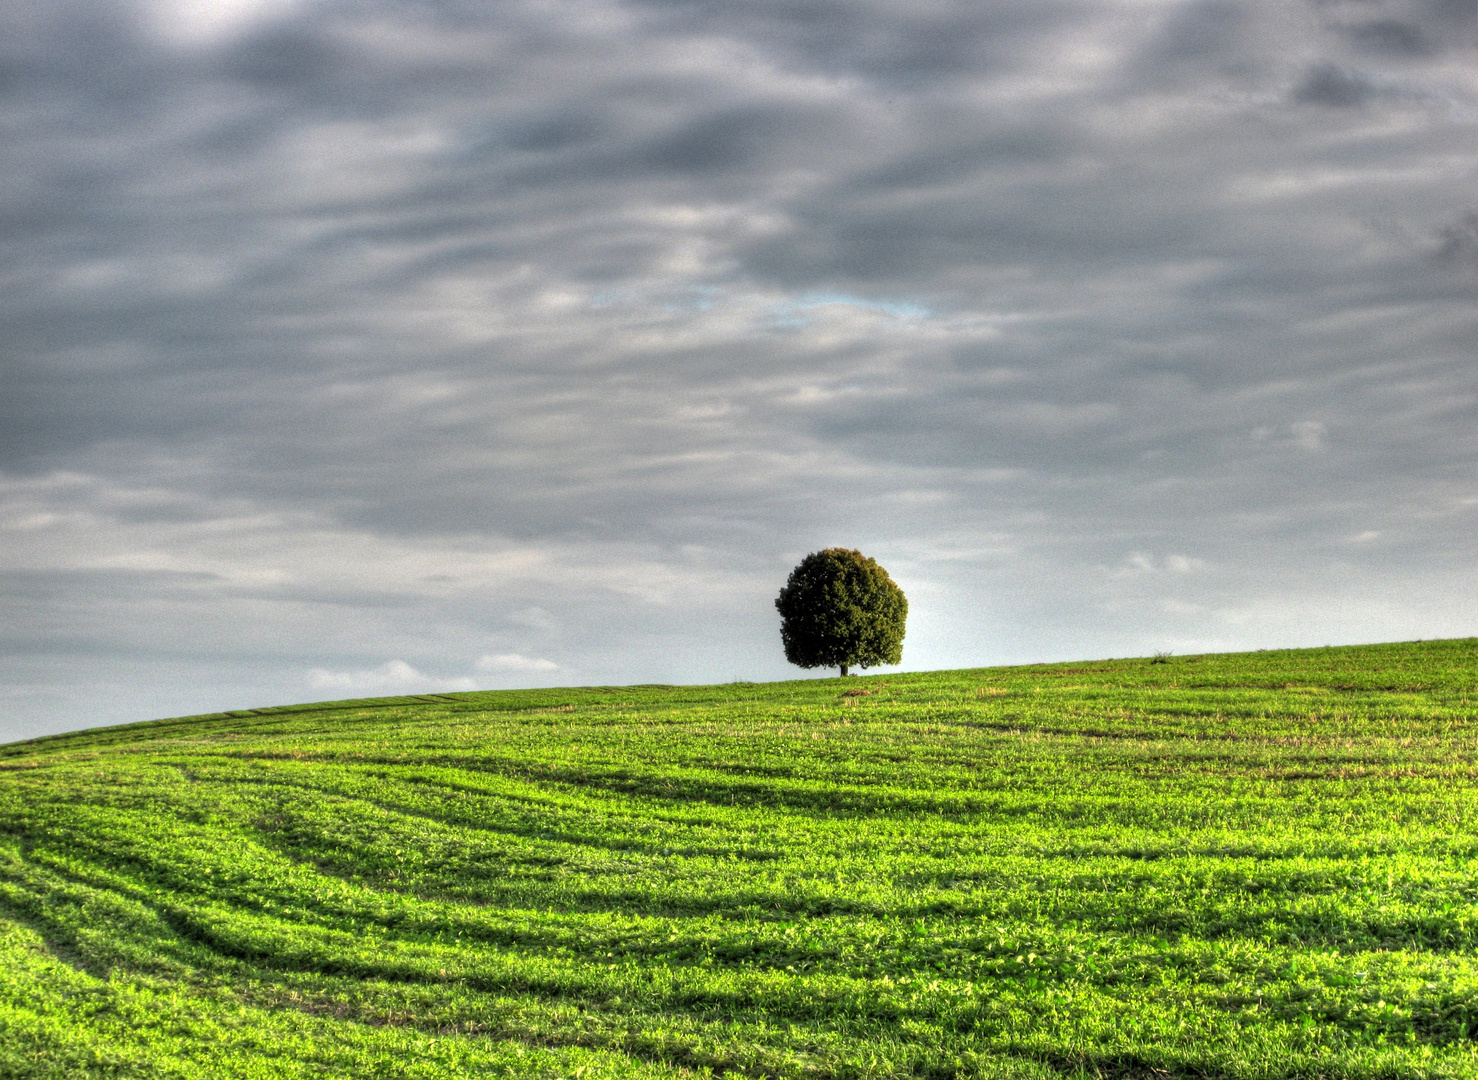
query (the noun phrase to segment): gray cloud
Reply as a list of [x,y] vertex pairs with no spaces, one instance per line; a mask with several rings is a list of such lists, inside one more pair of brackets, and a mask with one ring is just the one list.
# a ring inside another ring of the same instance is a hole
[[1478,265],[1478,212],[1469,211],[1452,223],[1441,226],[1437,231],[1438,244],[1437,256],[1443,263]]
[[1317,6],[1322,10],[1325,25],[1343,35],[1356,50],[1374,56],[1394,59],[1407,58],[1423,59],[1447,50],[1470,50],[1478,47],[1478,17],[1468,0],[1321,0]]
[[1419,26],[1395,19],[1378,19],[1352,25],[1348,31],[1355,44],[1361,49],[1377,55],[1387,55],[1401,57],[1423,57],[1433,53],[1435,46]]
[[1,145],[0,591],[11,628],[0,680],[0,728],[13,732],[402,687],[785,677],[769,601],[795,559],[830,542],[861,546],[889,566],[914,599],[906,659],[916,666],[1472,633],[1474,404],[1471,173],[1478,99],[1471,77],[1471,5],[1364,1],[992,4],[528,4],[77,2],[0,6]]
[[1362,106],[1376,96],[1377,90],[1370,80],[1357,73],[1347,71],[1332,63],[1324,62],[1312,66],[1296,90],[1295,98],[1298,102],[1345,108]]

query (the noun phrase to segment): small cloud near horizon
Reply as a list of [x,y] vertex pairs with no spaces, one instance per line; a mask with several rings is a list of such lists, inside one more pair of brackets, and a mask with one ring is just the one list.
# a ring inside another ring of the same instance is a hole
[[559,665],[546,659],[526,657],[520,654],[511,653],[509,654],[483,655],[474,664],[478,670],[487,672],[496,671],[545,672],[559,670]]
[[333,671],[321,668],[311,669],[307,675],[307,682],[312,688],[320,690],[424,692],[443,692],[470,691],[478,688],[471,678],[442,678],[426,675],[405,661],[396,659],[374,668],[343,671]]

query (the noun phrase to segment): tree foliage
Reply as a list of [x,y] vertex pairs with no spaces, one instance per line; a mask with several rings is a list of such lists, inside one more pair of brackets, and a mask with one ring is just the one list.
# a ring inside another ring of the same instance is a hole
[[782,617],[781,634],[787,660],[804,668],[836,666],[846,676],[848,668],[900,663],[907,611],[905,594],[876,561],[848,548],[830,548],[807,555],[792,572],[774,604]]

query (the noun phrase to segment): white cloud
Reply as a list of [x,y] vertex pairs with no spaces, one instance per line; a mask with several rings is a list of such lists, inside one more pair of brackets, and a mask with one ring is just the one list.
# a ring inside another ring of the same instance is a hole
[[146,9],[150,24],[167,40],[180,45],[205,46],[241,34],[266,21],[285,16],[298,6],[296,0],[147,0]]
[[547,632],[556,628],[559,621],[549,612],[543,608],[536,605],[532,605],[525,609],[511,613],[508,617],[509,621]]
[[1206,569],[1207,565],[1206,560],[1179,554],[1169,554],[1158,560],[1152,555],[1142,552],[1131,552],[1124,560],[1126,567],[1115,572],[1116,576],[1135,574],[1153,574],[1165,572],[1180,575],[1192,574]]
[[559,665],[546,659],[526,657],[520,654],[511,653],[509,654],[491,654],[480,657],[475,665],[478,670],[490,672],[495,671],[544,672],[558,670]]
[[1294,444],[1300,448],[1312,452],[1318,452],[1324,450],[1327,431],[1326,425],[1320,421],[1310,420],[1295,422],[1291,427]]
[[313,689],[358,692],[399,692],[403,693],[469,691],[477,688],[474,680],[467,678],[455,678],[447,679],[426,675],[405,661],[396,659],[375,668],[341,671],[313,668],[307,673],[307,682]]

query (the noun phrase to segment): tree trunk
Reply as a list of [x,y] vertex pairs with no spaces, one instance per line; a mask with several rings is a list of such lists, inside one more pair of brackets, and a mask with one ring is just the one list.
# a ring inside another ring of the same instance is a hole
[[848,673],[848,665],[842,664],[840,667],[840,677],[847,677]]

